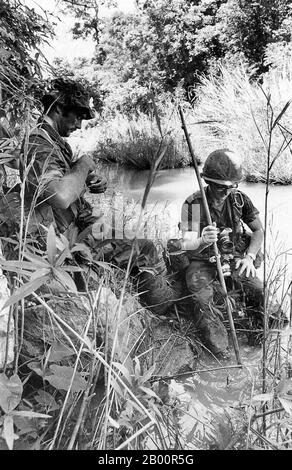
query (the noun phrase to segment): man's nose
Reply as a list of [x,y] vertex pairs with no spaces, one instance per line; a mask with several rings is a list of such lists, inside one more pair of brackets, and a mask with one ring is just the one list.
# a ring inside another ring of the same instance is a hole
[[82,121],[80,118],[76,118],[75,124],[77,129],[81,129]]

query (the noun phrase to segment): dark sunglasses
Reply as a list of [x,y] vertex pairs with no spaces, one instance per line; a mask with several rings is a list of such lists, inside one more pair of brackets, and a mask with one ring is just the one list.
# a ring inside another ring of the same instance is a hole
[[217,183],[213,183],[212,181],[212,184],[217,190],[222,191],[226,191],[231,189],[235,189],[238,188],[238,183],[236,182],[230,185],[222,185]]

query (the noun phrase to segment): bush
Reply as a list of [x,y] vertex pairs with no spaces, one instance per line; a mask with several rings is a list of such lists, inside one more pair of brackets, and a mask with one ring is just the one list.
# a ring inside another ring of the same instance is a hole
[[[266,175],[266,161],[267,151],[260,134],[268,143],[267,110],[267,101],[269,96],[276,117],[290,98],[292,98],[292,78],[288,68],[273,68],[264,76],[262,85],[251,82],[250,75],[242,65],[232,69],[225,66],[220,66],[220,76],[203,77],[200,86],[197,90],[197,99],[194,105],[193,114],[197,120],[214,121],[201,126],[197,142],[198,153],[204,160],[210,152],[218,148],[229,147],[238,153],[243,159],[247,179],[251,181],[265,181]],[[271,151],[272,159],[280,150],[281,154],[271,170],[271,182],[285,184],[292,183],[292,168],[291,145],[285,145],[285,139],[290,142],[292,126],[292,108],[290,106],[281,120],[282,128],[278,127],[274,129]],[[284,142],[284,148],[280,149]]]
[[[92,128],[92,123],[85,128],[77,135],[70,138],[70,143],[77,153],[89,152],[98,160],[111,163],[117,163],[130,166],[142,170],[149,169],[157,154],[161,140],[157,125],[154,118],[142,113],[138,113],[136,117],[129,118],[122,114],[118,114],[109,121],[103,121],[101,122],[97,119]],[[178,121],[178,117],[174,112],[169,119],[164,118],[162,124],[163,131],[169,134],[165,137],[168,141],[168,148],[160,168],[176,168],[186,166],[190,164],[189,154],[180,125]]]

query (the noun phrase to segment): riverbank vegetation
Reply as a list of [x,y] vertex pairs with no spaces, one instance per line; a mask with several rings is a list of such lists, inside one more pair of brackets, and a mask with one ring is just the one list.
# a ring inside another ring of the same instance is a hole
[[[230,427],[210,421],[207,428],[198,415],[193,416],[195,424],[187,434],[182,434],[181,420],[188,412],[188,406],[180,400],[183,393],[179,387],[167,395],[165,391],[168,380],[157,366],[159,354],[164,360],[178,345],[174,341],[166,351],[164,336],[160,336],[160,346],[149,341],[149,324],[154,317],[140,306],[128,274],[101,261],[93,270],[75,261],[76,253],[89,255],[85,247],[74,235],[59,238],[51,227],[44,232],[45,247],[37,247],[28,234],[25,222],[23,185],[20,194],[20,212],[9,195],[1,198],[1,228],[8,228],[1,238],[2,252],[1,267],[8,280],[7,296],[1,299],[1,317],[7,316],[7,334],[14,328],[14,361],[9,362],[9,348],[3,351],[0,378],[0,408],[1,448],[48,449],[214,449],[291,449],[291,310],[288,342],[282,342],[281,331],[266,325],[260,366],[253,375],[248,366],[243,366],[251,378],[250,396],[239,401],[236,422],[230,417]],[[268,193],[270,182],[290,183],[292,179],[290,165],[291,107],[287,94],[291,81],[289,69],[291,11],[288,2],[278,1],[273,13],[260,2],[198,2],[161,0],[157,2],[138,2],[139,14],[126,15],[118,13],[103,24],[87,11],[99,2],[88,2],[79,12],[79,20],[86,22],[86,28],[75,26],[74,35],[93,34],[98,46],[96,56],[91,64],[84,60],[75,71],[65,63],[68,75],[81,77],[94,94],[95,105],[101,114],[73,142],[77,152],[91,151],[100,160],[126,164],[145,169],[161,160],[165,167],[189,164],[176,112],[178,102],[184,106],[197,156],[202,159],[220,143],[232,146],[243,155],[249,178],[267,182],[266,229],[267,233]],[[41,55],[31,56],[42,40],[50,37],[49,23],[17,1],[0,1],[1,51],[0,75],[1,81],[1,183],[5,183],[5,165],[16,159],[18,144],[34,122],[39,106],[37,99],[45,84],[41,74]],[[282,289],[280,298],[286,305],[292,285],[285,271],[269,272],[266,248],[265,269],[265,290],[274,296]],[[157,107],[169,153],[164,160],[158,151],[160,140],[150,87],[152,81]],[[178,327],[189,340],[189,326],[182,330],[182,319],[173,316],[170,321],[172,338],[179,339]],[[82,294],[78,292],[75,280],[81,275],[83,282]],[[278,38],[279,47],[272,51],[267,47]],[[193,350],[198,353],[201,347],[198,341],[192,343]],[[217,366],[226,371],[226,363],[220,362]],[[163,319],[156,318],[155,331]],[[230,67],[240,59],[243,65]],[[145,190],[146,201],[151,184]],[[226,384],[231,383],[226,373]],[[63,1],[75,8],[74,3]],[[19,25],[29,25],[23,30]]]
[[[140,170],[149,170],[154,162],[156,154],[161,138],[154,117],[143,113],[138,113],[130,118],[123,114],[118,114],[108,120],[104,118],[99,118],[94,121],[84,129],[74,136],[70,137],[70,144],[74,147],[77,154],[87,152],[93,156],[95,160],[101,163],[117,163],[123,166],[131,167]],[[190,161],[186,144],[181,133],[177,115],[174,107],[169,102],[167,108],[170,114],[166,114],[162,120],[162,126],[166,129],[168,134],[167,138],[168,142],[167,153],[161,164],[160,169],[177,168],[188,166]]]
[[[275,2],[252,2],[235,0],[196,2],[179,0],[141,1],[136,2],[138,10],[128,14],[116,12],[112,17],[99,23],[100,33],[95,55],[92,61],[76,61],[72,64],[58,59],[55,66],[65,74],[88,80],[94,88],[100,90],[102,98],[100,109],[102,118],[97,121],[96,132],[101,141],[92,138],[90,149],[97,157],[142,169],[149,168],[158,142],[152,133],[156,131],[150,90],[155,89],[157,105],[161,119],[172,121],[172,144],[163,166],[173,168],[189,164],[188,152],[185,147],[176,108],[179,103],[187,109],[191,107],[187,117],[196,155],[202,162],[214,148],[227,146],[236,150],[243,158],[248,181],[265,181],[265,149],[258,131],[266,132],[266,95],[270,96],[276,113],[291,96],[291,7],[288,1],[282,0]],[[270,183],[288,184],[292,182],[290,143],[272,169]],[[287,111],[283,128],[274,139],[274,155],[278,152],[282,134],[292,129],[291,110]],[[83,132],[84,141],[95,133],[90,128]],[[77,36],[85,37],[80,25],[74,31]],[[138,150],[133,141],[133,131],[137,137]],[[86,34],[95,33],[87,27]]]
[[[188,125],[197,158],[203,162],[211,151],[217,148],[231,148],[241,156],[245,171],[246,181],[266,182],[266,149],[262,139],[268,137],[268,128],[266,123],[267,99],[272,103],[275,115],[281,111],[283,107],[291,97],[292,79],[289,64],[292,64],[292,52],[280,63],[262,76],[262,83],[252,82],[249,74],[244,65],[231,66],[227,64],[218,65],[217,72],[203,77],[196,89],[196,98],[192,106],[181,99],[181,104],[185,107]],[[72,143],[78,142],[79,148],[92,154],[97,160],[117,163],[143,170],[150,168],[159,142],[159,133],[153,115],[140,112],[131,118],[119,113],[109,121],[97,120],[96,127],[93,122],[77,136],[70,139]],[[292,109],[288,107],[280,127],[276,128],[271,150],[273,157],[279,155],[270,171],[270,183],[279,184],[291,184],[292,180],[291,140],[292,134]],[[190,165],[190,160],[177,110],[172,101],[164,101],[164,107],[160,106],[164,128],[168,128],[170,142],[166,157],[161,168],[177,168]]]

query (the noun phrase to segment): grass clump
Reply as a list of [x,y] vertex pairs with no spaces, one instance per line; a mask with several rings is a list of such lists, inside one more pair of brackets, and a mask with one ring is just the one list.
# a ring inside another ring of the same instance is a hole
[[[79,135],[71,138],[70,142],[77,151],[86,151],[92,154],[97,160],[109,163],[116,163],[142,170],[149,169],[155,160],[161,139],[156,123],[152,117],[142,113],[129,119],[126,115],[118,114],[109,121],[105,122],[96,121],[85,129],[83,129]],[[172,117],[166,122],[165,118],[164,128],[168,128],[166,139],[168,140],[167,152],[161,164],[161,169],[172,168],[178,168],[186,166],[190,164],[189,154],[181,132],[177,117],[172,112]]]

